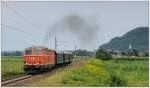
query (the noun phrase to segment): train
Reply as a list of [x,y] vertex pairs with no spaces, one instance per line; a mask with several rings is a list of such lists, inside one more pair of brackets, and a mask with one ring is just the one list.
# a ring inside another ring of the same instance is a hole
[[31,46],[33,47],[29,47],[25,49],[23,55],[24,67],[24,71],[27,73],[31,74],[36,73],[40,73],[46,71],[47,71],[52,68],[57,66],[66,65],[72,63],[73,58],[73,54],[72,52],[62,51],[55,51],[55,50],[44,47],[38,46]]

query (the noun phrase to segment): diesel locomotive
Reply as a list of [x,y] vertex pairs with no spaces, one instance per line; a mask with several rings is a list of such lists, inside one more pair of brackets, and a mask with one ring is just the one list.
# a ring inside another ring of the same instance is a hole
[[61,65],[68,64],[72,63],[73,56],[72,52],[66,52],[56,51],[45,47],[37,46],[31,46],[33,47],[26,48],[23,55],[24,65],[24,71],[28,73],[38,73],[46,71],[57,65]]

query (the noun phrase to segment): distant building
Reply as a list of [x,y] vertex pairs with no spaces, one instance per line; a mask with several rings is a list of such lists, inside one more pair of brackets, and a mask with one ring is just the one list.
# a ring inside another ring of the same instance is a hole
[[141,57],[144,57],[145,55],[145,54],[141,52],[137,54]]

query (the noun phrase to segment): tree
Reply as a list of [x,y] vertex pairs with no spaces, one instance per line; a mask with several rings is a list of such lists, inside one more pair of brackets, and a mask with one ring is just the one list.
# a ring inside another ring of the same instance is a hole
[[24,53],[21,51],[2,51],[1,55],[2,53],[2,56],[20,56]]
[[132,54],[132,55],[136,56],[140,56],[138,54],[138,51],[135,49],[133,49]]
[[127,54],[125,52],[121,52],[121,55],[125,56]]
[[108,60],[112,59],[112,57],[110,53],[105,50],[101,49],[103,50],[98,50],[96,53],[96,57],[97,59]]
[[145,56],[148,57],[149,55],[149,53],[148,52],[144,52]]

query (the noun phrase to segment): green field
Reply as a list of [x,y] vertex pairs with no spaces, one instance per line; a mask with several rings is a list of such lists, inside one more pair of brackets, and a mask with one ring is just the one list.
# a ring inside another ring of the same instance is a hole
[[[75,59],[73,61],[78,63],[70,67],[69,68],[58,71],[53,75],[45,78],[39,79],[38,81],[34,82],[34,81],[27,85],[28,86],[148,86],[149,84],[149,72],[148,74],[149,65],[148,58],[142,60],[130,58],[132,59],[127,59],[121,60],[121,58],[116,60],[102,61],[103,60],[93,59],[86,59],[82,60],[84,58]],[[1,67],[2,79],[6,79],[6,78],[10,77],[24,73],[23,68],[23,61],[21,57],[2,57],[1,61]]]
[[[23,60],[21,56],[2,56],[1,59],[1,76],[2,74],[1,78],[2,80],[15,76],[25,73],[23,69]],[[82,57],[77,57],[72,61],[79,61],[81,59],[86,58],[84,57],[80,58]]]
[[23,62],[22,57],[12,56],[8,56],[6,57],[2,57],[1,60],[1,73],[2,77],[1,75],[2,80],[10,77],[18,75],[24,73],[23,68]]
[[135,86],[148,86],[149,84],[148,80],[149,76],[148,71],[148,59],[146,60],[132,60],[134,61],[128,60],[119,60],[103,61],[95,59],[90,59],[83,65],[77,65],[64,70],[59,71],[52,76],[47,77],[40,80],[35,83],[31,83],[31,84],[27,86]]

